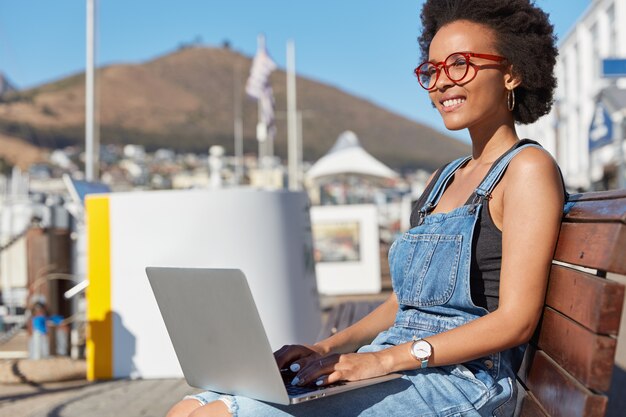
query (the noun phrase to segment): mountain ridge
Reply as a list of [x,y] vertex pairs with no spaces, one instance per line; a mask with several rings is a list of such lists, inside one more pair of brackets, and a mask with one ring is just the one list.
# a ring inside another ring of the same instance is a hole
[[[236,80],[242,107],[244,126],[244,152],[257,153],[255,134],[257,115],[256,102],[246,99],[244,89],[252,59],[230,49],[194,46],[161,55],[141,63],[118,63],[98,68],[99,114],[101,130],[101,143],[134,143],[144,145],[150,151],[164,146],[178,151],[205,152],[212,145],[221,145],[233,153],[233,117]],[[297,86],[298,106],[303,112],[304,159],[313,161],[320,157],[332,146],[339,134],[346,130],[355,131],[367,151],[394,168],[413,167],[433,169],[454,158],[469,153],[470,146],[426,126],[394,113],[367,99],[345,92],[338,87],[298,75]],[[8,93],[0,98],[0,132],[40,146],[51,148],[82,144],[84,135],[84,73],[79,73],[27,90]],[[286,106],[286,73],[280,69],[273,72],[270,78],[275,97],[277,135],[274,150],[280,156],[285,158],[287,129],[283,110]]]

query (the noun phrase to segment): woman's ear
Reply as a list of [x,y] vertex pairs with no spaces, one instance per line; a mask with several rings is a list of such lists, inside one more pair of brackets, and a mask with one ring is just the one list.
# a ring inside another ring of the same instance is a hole
[[508,90],[512,90],[519,86],[521,84],[522,80],[520,75],[516,73],[516,72],[511,64],[505,73],[504,78],[505,86]]

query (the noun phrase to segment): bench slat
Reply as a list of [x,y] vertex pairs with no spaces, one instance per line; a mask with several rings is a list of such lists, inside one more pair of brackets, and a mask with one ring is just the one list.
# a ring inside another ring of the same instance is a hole
[[568,222],[579,222],[583,221],[604,222],[619,222],[626,223],[626,213],[624,208],[626,203],[626,192],[624,195],[606,199],[600,199],[601,196],[594,196],[598,199],[579,199],[567,215],[564,220]]
[[353,315],[353,319],[355,322],[360,320],[374,310],[378,304],[373,302],[362,302],[360,303],[356,303]]
[[344,302],[334,306],[330,310],[325,322],[318,336],[318,340],[321,340],[330,336],[352,325],[367,315],[384,302],[377,299],[377,301],[366,301]]
[[520,417],[550,417],[543,409],[539,403],[532,394],[532,393],[528,391],[523,391],[523,389],[517,394],[523,396],[519,410],[517,416]]
[[600,191],[588,192],[580,194],[570,194],[568,201],[576,202],[577,203],[585,201],[601,201],[621,199],[626,199],[626,189],[620,189],[622,190]]
[[340,331],[348,327],[355,322],[353,319],[354,316],[355,304],[354,302],[349,302],[344,305],[343,311],[341,311],[337,321],[336,328]]
[[338,332],[336,325],[340,312],[343,307],[343,303],[332,308],[331,308],[319,334],[317,340],[321,340],[326,338]]
[[562,222],[554,259],[563,262],[624,275],[626,271],[626,258],[623,253],[626,246],[626,226],[622,223],[572,223]]
[[592,389],[600,391],[608,391],[611,381],[616,345],[616,339],[608,336],[597,335],[582,326],[550,308],[544,309],[538,345],[547,354],[573,376],[586,386]]
[[537,351],[530,365],[527,375],[520,375],[523,381],[549,415],[553,417],[604,417],[608,400],[606,396],[594,394],[561,368],[542,351]]
[[559,265],[553,265],[551,271],[546,298],[546,304],[596,333],[616,335],[619,329],[624,297],[624,287],[618,283]]

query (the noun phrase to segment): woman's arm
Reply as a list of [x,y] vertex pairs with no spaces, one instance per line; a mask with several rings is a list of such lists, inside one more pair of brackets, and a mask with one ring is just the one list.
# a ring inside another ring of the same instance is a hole
[[394,322],[398,307],[398,303],[395,294],[391,294],[385,302],[369,314],[351,326],[315,344],[318,347],[326,354],[335,353],[344,353],[355,352],[358,348],[371,342],[380,332],[385,330],[392,326]]
[[304,368],[308,362],[316,360],[325,355],[355,352],[359,347],[372,341],[378,333],[389,328],[393,324],[398,306],[396,297],[393,293],[384,303],[355,324],[311,346],[303,345],[286,345],[274,353],[277,364],[281,369],[296,364],[300,368]]
[[[458,328],[427,338],[434,350],[429,362],[429,366],[439,366],[465,362],[525,343],[530,339],[541,314],[549,271],[560,226],[563,205],[564,192],[558,170],[552,158],[542,150],[530,148],[523,151],[512,161],[500,185],[502,191],[495,212],[501,215],[503,245],[499,308],[495,311]],[[306,384],[323,374],[330,374],[324,383],[330,383],[340,380],[357,380],[397,371],[419,368],[419,362],[408,352],[411,342],[378,352],[336,356],[324,362],[324,369],[319,372],[313,370],[302,378]]]

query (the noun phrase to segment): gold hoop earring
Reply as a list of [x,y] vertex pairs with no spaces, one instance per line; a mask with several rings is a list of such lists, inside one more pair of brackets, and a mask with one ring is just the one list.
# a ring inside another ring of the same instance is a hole
[[515,95],[514,88],[513,90],[509,90],[507,97],[507,104],[508,110],[512,112],[514,110],[515,104]]

